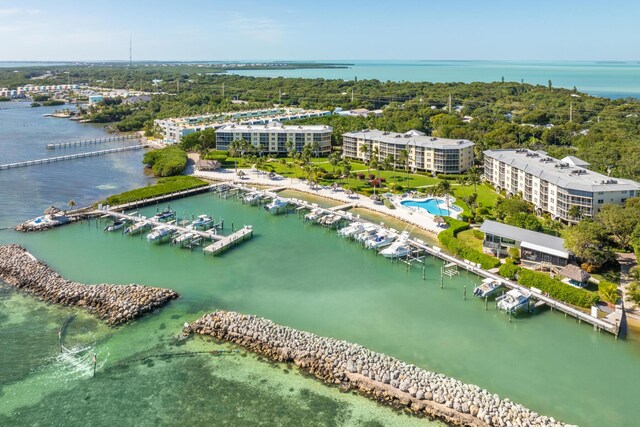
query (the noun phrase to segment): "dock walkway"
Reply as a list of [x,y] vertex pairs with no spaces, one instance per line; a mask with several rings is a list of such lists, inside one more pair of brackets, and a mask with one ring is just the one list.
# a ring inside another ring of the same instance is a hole
[[80,146],[84,146],[88,145],[105,143],[110,142],[122,141],[136,139],[140,140],[140,136],[133,134],[128,135],[120,135],[101,138],[89,139],[87,140],[71,141],[59,143],[47,143],[46,148],[51,150],[54,149],[68,148]]
[[109,207],[109,210],[114,211],[120,211],[133,209],[159,203],[206,192],[208,192],[225,184],[210,184],[198,187],[157,196]]
[[135,223],[144,221],[155,227],[160,226],[169,228],[176,232],[195,234],[202,238],[221,241],[226,237],[215,234],[215,230],[211,231],[193,230],[186,227],[175,224],[171,224],[164,222],[147,218],[142,218],[138,216],[134,216],[111,210],[103,210],[105,209],[95,211],[96,214],[101,214],[104,216],[108,216],[120,220],[124,220]]
[[340,205],[328,208],[328,210],[333,211],[342,211],[358,207],[358,203],[357,202],[353,202],[351,203],[347,203]]
[[438,248],[431,247],[418,240],[414,239],[409,241],[412,246],[422,250],[431,255],[451,263],[455,263],[459,267],[483,277],[499,281],[507,287],[511,289],[517,289],[526,294],[531,294],[533,298],[543,302],[551,308],[562,312],[575,318],[579,321],[588,323],[599,329],[609,332],[618,337],[620,325],[618,322],[614,324],[602,319],[596,318],[569,305],[528,288],[510,280],[481,268],[476,264],[454,257],[443,252]]
[[5,164],[0,165],[0,170],[4,170],[23,167],[38,165],[57,162],[82,158],[98,156],[114,153],[138,150],[147,148],[147,145],[135,145],[133,146],[128,146],[104,150],[79,153],[69,155],[52,157]]
[[251,226],[244,226],[244,227],[228,236],[223,236],[222,238],[208,246],[203,249],[205,254],[210,254],[214,255],[218,254],[232,246],[241,242],[248,238],[251,238],[253,234],[253,230]]

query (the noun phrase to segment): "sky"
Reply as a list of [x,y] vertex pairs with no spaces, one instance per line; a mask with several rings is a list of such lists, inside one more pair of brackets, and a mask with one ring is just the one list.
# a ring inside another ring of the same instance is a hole
[[393,0],[339,0],[308,1],[270,0],[149,1],[143,0],[69,1],[0,0],[0,61],[60,61],[129,60],[129,36],[133,37],[133,60],[187,61],[244,60],[334,60],[399,59],[433,60],[448,59],[486,60],[640,60],[640,31],[636,30],[640,17],[640,1],[616,0],[483,0]]

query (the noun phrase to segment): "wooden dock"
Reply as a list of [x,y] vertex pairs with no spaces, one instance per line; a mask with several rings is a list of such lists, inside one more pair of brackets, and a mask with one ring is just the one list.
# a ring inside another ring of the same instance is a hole
[[129,146],[111,149],[96,151],[72,154],[71,155],[59,156],[19,162],[0,165],[0,170],[4,170],[23,167],[38,165],[57,162],[82,158],[98,156],[109,154],[143,149],[149,147],[146,145],[136,145],[132,146]]
[[211,191],[225,184],[211,184],[175,192],[140,200],[109,207],[109,210],[118,212],[121,211],[128,210],[160,203],[180,198],[207,192]]
[[253,228],[250,226],[245,226],[239,230],[231,234],[232,235],[225,236],[210,245],[205,247],[202,251],[206,254],[216,255],[240,243],[253,236]]
[[122,141],[136,139],[140,139],[139,135],[132,134],[128,135],[122,135],[91,139],[85,140],[64,142],[60,143],[47,143],[46,148],[51,150],[55,149],[68,148],[90,145],[105,143],[110,142]]
[[206,231],[200,230],[193,230],[183,226],[155,220],[148,218],[142,218],[138,216],[134,216],[111,210],[103,210],[95,211],[96,214],[100,214],[104,217],[110,217],[115,219],[137,223],[138,222],[146,222],[150,224],[154,227],[160,226],[169,228],[175,232],[194,234],[202,238],[213,240],[223,240],[226,236],[217,235],[215,229]]
[[498,275],[483,269],[478,265],[467,260],[463,260],[447,254],[443,252],[440,248],[428,246],[423,242],[413,238],[410,242],[411,246],[419,249],[433,256],[441,259],[449,263],[453,263],[462,268],[479,276],[499,281],[505,286],[511,289],[517,289],[526,294],[531,294],[532,298],[544,303],[553,310],[557,310],[575,318],[579,322],[584,322],[593,325],[595,330],[603,330],[612,334],[618,337],[620,326],[619,322],[614,323],[592,316],[569,305],[531,289]]
[[329,211],[334,211],[332,212],[348,210],[349,209],[358,207],[358,203],[356,202],[350,202],[352,203],[348,203],[328,208]]

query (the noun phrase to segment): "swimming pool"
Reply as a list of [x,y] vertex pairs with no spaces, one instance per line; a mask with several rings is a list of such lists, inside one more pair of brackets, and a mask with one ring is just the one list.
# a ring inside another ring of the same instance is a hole
[[[456,217],[457,213],[454,208],[450,210],[447,208],[444,200],[437,198],[428,198],[421,200],[404,200],[399,203],[402,205],[408,207],[415,207],[420,208],[425,210],[432,215],[451,216]],[[453,216],[451,211],[454,210]]]

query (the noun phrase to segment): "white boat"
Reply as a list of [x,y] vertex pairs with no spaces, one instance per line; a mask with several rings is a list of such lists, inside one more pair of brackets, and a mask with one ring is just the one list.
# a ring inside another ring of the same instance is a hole
[[166,221],[170,219],[175,217],[176,213],[173,209],[172,211],[168,205],[167,208],[161,212],[159,212],[151,218],[152,220],[157,221]]
[[191,229],[204,228],[209,228],[213,223],[213,219],[207,215],[199,215],[197,219],[187,226],[187,228]]
[[381,249],[392,244],[396,238],[397,234],[389,230],[381,230],[377,234],[365,241],[365,247],[371,249]]
[[354,239],[359,242],[362,242],[369,238],[373,235],[378,231],[379,227],[373,224],[365,224],[361,232],[357,233],[354,235]]
[[340,222],[342,218],[340,215],[335,214],[330,216],[324,220],[323,225],[329,227],[331,227]]
[[315,221],[319,219],[324,213],[324,210],[319,208],[315,208],[305,215],[304,219],[308,221]]
[[364,224],[360,222],[353,222],[347,226],[342,228],[338,231],[338,235],[342,237],[349,237],[359,232],[363,231],[363,226]]
[[121,229],[125,224],[125,221],[119,220],[115,220],[110,224],[105,227],[104,231],[111,232]]
[[264,206],[265,210],[271,213],[277,213],[281,210],[287,207],[289,203],[288,199],[284,199],[279,197],[275,197],[272,201]]
[[387,258],[397,258],[406,257],[410,252],[410,246],[408,242],[409,236],[409,232],[403,231],[400,235],[391,245],[384,249],[378,253],[382,255]]
[[173,239],[173,243],[181,246],[191,241],[195,236],[195,234],[186,232],[179,234],[178,236]]
[[487,278],[482,281],[482,283],[474,288],[473,294],[481,298],[488,297],[496,293],[498,289],[501,285],[501,281],[490,278]]
[[129,234],[134,235],[146,230],[152,226],[149,222],[143,220],[135,223],[125,229],[124,234]]
[[157,226],[147,235],[147,239],[149,242],[154,241],[158,241],[162,239],[163,237],[168,236],[171,232],[171,228],[162,226]]
[[257,192],[250,192],[245,194],[243,198],[243,202],[252,205],[257,205],[261,199],[262,198],[262,194],[263,193],[255,191]]
[[497,305],[499,309],[503,310],[509,313],[514,313],[527,307],[531,296],[531,294],[526,294],[517,289],[512,289],[505,294],[501,296],[496,299],[498,301]]

